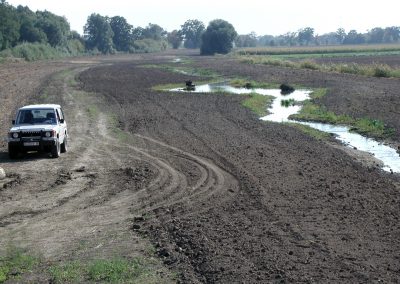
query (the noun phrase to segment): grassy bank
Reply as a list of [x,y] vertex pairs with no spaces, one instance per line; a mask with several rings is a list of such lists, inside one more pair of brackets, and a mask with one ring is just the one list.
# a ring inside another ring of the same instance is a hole
[[334,124],[338,124],[347,125],[351,127],[351,131],[353,131],[363,135],[370,136],[378,138],[388,138],[392,136],[394,132],[394,129],[386,127],[382,121],[374,119],[368,118],[354,118],[348,115],[338,115],[333,112],[326,109],[326,107],[319,105],[315,103],[315,99],[319,98],[325,95],[327,91],[326,89],[316,89],[311,95],[311,100],[304,102],[301,111],[297,114],[291,116],[290,118],[295,120],[306,121],[311,121],[327,123]]
[[269,114],[268,109],[269,107],[272,103],[275,97],[271,96],[261,95],[254,93],[253,93],[249,95],[245,95],[248,96],[242,101],[242,105],[250,109],[260,117],[265,116]]
[[70,40],[65,47],[61,47],[57,48],[52,47],[48,44],[34,43],[23,43],[12,48],[4,50],[0,52],[0,59],[4,61],[15,58],[21,58],[27,61],[33,61],[49,59],[54,59],[72,56],[84,55],[85,50],[84,46],[78,41],[76,40]]

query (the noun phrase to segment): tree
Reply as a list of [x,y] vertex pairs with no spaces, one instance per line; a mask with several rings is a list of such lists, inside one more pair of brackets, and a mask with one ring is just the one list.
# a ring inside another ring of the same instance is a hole
[[374,28],[368,32],[368,43],[382,43],[383,41],[384,36],[385,32],[384,29],[377,27],[375,28]]
[[365,43],[365,37],[364,35],[359,33],[355,30],[350,30],[348,34],[346,36],[343,41],[343,44],[361,44]]
[[58,16],[47,11],[36,11],[37,18],[37,22],[35,26],[40,29],[46,34],[48,42],[53,47],[61,45],[65,45],[70,32],[70,27],[68,22],[65,17]]
[[341,44],[342,44],[346,36],[346,33],[344,29],[343,28],[339,28],[336,32],[336,37],[340,45]]
[[383,40],[385,43],[389,43],[398,42],[400,38],[400,27],[392,26],[394,27],[389,27],[385,28],[383,39]]
[[233,26],[228,22],[221,19],[217,19],[210,22],[206,30],[202,35],[201,54],[204,55],[213,55],[216,53],[226,54],[232,49],[234,40],[237,36],[237,33]]
[[139,40],[144,39],[143,32],[144,34],[144,29],[141,27],[137,27],[133,29],[131,33],[131,36],[134,41],[137,40]]
[[156,24],[153,24],[149,23],[147,27],[144,30],[143,28],[142,34],[143,38],[147,38],[155,40],[161,40],[166,38],[167,32],[160,26]]
[[305,45],[303,44],[309,45],[309,43],[313,41],[314,37],[314,29],[310,27],[305,27],[307,28],[300,29],[298,32],[298,40],[300,44],[301,45]]
[[102,16],[94,13],[89,16],[86,24],[84,27],[84,36],[86,40],[86,45],[88,49],[93,49],[97,48],[101,52],[104,54],[110,53],[114,53],[113,42],[112,37],[113,39],[113,32],[107,18]]
[[201,43],[201,36],[205,29],[205,26],[201,21],[197,20],[187,20],[182,26],[181,24],[181,29],[180,31],[184,38],[184,47],[186,48],[195,49],[200,47]]
[[128,23],[124,17],[117,16],[110,18],[110,25],[113,32],[114,33],[113,38],[113,42],[115,46],[115,48],[119,51],[128,51],[130,45],[132,41],[132,37],[131,34],[133,27]]
[[0,27],[1,43],[0,50],[15,46],[18,42],[20,34],[19,35],[20,24],[17,16],[15,11],[16,9],[3,0],[0,0]]
[[243,35],[239,35],[235,40],[235,43],[237,47],[256,47],[257,43],[257,36],[253,31],[252,33]]
[[283,45],[294,46],[298,44],[298,34],[295,32],[288,32],[284,34],[281,37],[280,45]]
[[173,32],[168,33],[167,39],[170,44],[171,44],[174,49],[178,49],[182,42],[183,38],[183,37],[179,31],[175,30],[171,31]]

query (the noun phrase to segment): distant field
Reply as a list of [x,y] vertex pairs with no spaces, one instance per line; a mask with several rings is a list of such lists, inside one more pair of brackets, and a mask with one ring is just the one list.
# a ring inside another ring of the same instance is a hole
[[265,47],[247,48],[237,49],[234,53],[238,55],[269,55],[274,57],[297,58],[322,57],[325,56],[333,57],[338,56],[342,57],[345,56],[363,56],[386,55],[400,55],[400,44],[380,44],[378,45],[351,45],[329,46],[312,46],[304,47],[306,46],[290,47]]
[[260,64],[296,68],[317,70],[331,72],[347,73],[367,76],[380,77],[400,77],[400,44],[384,44],[379,45],[324,46],[300,47],[273,47],[247,48],[239,49],[233,52],[234,56],[238,57],[242,62],[253,64]]

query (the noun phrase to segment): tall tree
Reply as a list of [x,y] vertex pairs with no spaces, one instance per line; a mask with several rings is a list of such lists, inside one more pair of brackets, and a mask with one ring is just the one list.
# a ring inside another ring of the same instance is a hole
[[156,24],[153,24],[149,23],[147,27],[143,29],[142,34],[143,37],[155,40],[161,40],[166,38],[167,34],[167,32],[160,26]]
[[365,37],[363,34],[359,33],[355,30],[350,30],[348,34],[346,36],[343,42],[343,44],[362,44],[366,42]]
[[0,3],[0,35],[1,39],[0,46],[0,50],[15,46],[18,42],[20,36],[19,32],[20,26],[14,7],[10,5],[5,1],[1,0]]
[[387,43],[398,42],[400,39],[400,27],[393,26],[391,27],[386,27],[384,32],[383,41]]
[[113,38],[113,42],[115,46],[115,48],[119,51],[128,51],[130,45],[132,41],[132,35],[131,37],[133,26],[128,23],[124,17],[117,16],[110,18],[110,25],[113,32],[114,33]]
[[37,22],[36,26],[42,30],[46,34],[49,44],[54,47],[60,45],[64,45],[66,42],[70,32],[70,27],[68,22],[65,17],[58,16],[50,12],[46,11],[36,11],[37,18]]
[[113,39],[113,32],[107,18],[102,16],[98,14],[93,13],[88,17],[86,25],[84,27],[84,36],[86,40],[86,44],[88,49],[93,49],[97,48],[102,54],[114,53],[113,42],[112,37]]
[[338,28],[336,32],[336,37],[339,43],[342,44],[346,36],[346,33],[344,29],[342,28]]
[[24,6],[19,5],[16,10],[21,26],[20,27],[20,35],[19,42],[36,42],[43,43],[47,42],[47,36],[44,31],[37,26],[38,23],[36,14],[27,7],[22,7]]
[[167,39],[170,44],[171,44],[174,49],[178,49],[182,42],[183,38],[180,32],[176,30],[171,31],[173,32],[168,33]]
[[201,21],[197,20],[187,20],[181,27],[180,31],[184,38],[184,47],[187,48],[196,49],[194,48],[199,48],[201,44],[201,36],[205,29],[205,26]]
[[216,53],[226,54],[232,49],[234,40],[237,36],[237,33],[233,26],[228,22],[221,19],[217,19],[210,22],[206,30],[202,35],[201,54],[204,55],[213,55]]
[[239,35],[235,40],[235,43],[237,47],[255,47],[257,44],[257,36],[253,31],[252,33],[243,35]]
[[385,32],[384,29],[377,27],[375,28],[374,28],[368,32],[368,43],[382,43],[383,41],[384,36]]
[[298,32],[298,39],[300,44],[303,45],[305,44],[308,45],[313,41],[314,37],[314,29],[310,27],[305,27],[307,28],[300,29]]

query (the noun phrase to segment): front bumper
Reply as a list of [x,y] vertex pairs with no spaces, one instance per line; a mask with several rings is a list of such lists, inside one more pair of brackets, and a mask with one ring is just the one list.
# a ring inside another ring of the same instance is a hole
[[58,138],[51,137],[31,138],[27,138],[24,137],[20,138],[8,138],[8,144],[10,148],[11,146],[14,150],[23,151],[42,151],[47,152],[51,151],[51,147],[55,145],[56,145],[57,139]]

